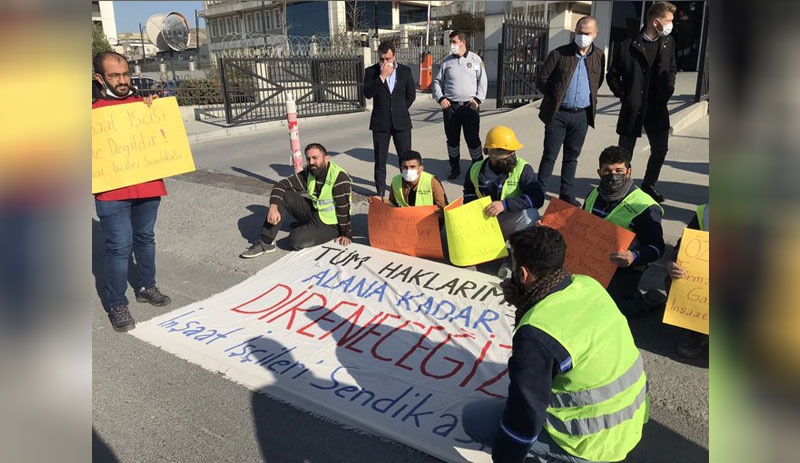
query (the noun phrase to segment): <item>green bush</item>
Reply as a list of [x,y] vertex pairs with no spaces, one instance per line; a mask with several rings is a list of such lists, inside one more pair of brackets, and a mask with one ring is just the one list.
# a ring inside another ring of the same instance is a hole
[[208,78],[196,79],[185,79],[179,82],[175,88],[175,96],[180,106],[200,105],[223,104],[223,97],[221,84],[218,76],[212,76]]

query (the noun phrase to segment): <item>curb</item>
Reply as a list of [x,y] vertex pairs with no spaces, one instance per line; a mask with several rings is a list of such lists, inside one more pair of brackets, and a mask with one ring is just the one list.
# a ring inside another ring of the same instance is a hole
[[695,103],[675,114],[675,118],[676,122],[670,127],[669,135],[672,136],[677,133],[708,116],[709,112],[709,104],[708,99]]

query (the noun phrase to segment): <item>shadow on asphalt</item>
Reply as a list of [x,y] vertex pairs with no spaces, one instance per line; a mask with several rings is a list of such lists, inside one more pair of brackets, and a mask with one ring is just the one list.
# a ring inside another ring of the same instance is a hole
[[260,233],[269,208],[265,205],[258,204],[251,204],[246,207],[250,214],[239,219],[237,224],[240,233],[243,238],[249,242],[254,242],[260,238]]
[[[415,349],[413,355],[403,356],[409,348],[420,341],[421,333],[394,328],[390,343],[381,347],[378,354],[382,359],[376,358],[377,340],[367,337],[369,326],[375,327],[378,336],[393,330],[387,327],[379,334],[375,325],[356,325],[332,312],[326,312],[325,318],[328,329],[317,327],[332,334],[336,344],[337,363],[342,366],[358,388],[366,390],[356,402],[342,394],[353,394],[353,389],[344,389],[335,382],[336,369],[326,378],[315,377],[307,371],[301,379],[269,373],[276,381],[275,385],[265,387],[252,394],[252,413],[263,460],[296,463],[311,461],[342,462],[363,461],[432,463],[440,460],[402,444],[388,446],[357,429],[350,431],[320,411],[317,416],[306,413],[292,413],[289,406],[267,397],[274,388],[290,392],[298,390],[297,380],[314,385],[319,390],[331,392],[331,399],[326,404],[335,408],[336,401],[352,408],[351,401],[371,412],[370,402],[381,395],[380,388],[385,387],[392,390],[384,394],[393,398],[411,388],[406,394],[410,397],[416,385],[410,382],[407,370],[396,366],[402,356],[403,364],[420,368],[425,357],[430,354],[432,360],[426,364],[430,374],[445,375],[460,362],[464,363],[454,375],[464,378],[476,358],[474,353],[448,343],[436,350],[426,347]],[[465,387],[474,388],[506,369],[506,365],[483,361],[481,365],[483,374],[475,375]],[[250,342],[253,351],[264,351],[269,354],[293,350],[272,339],[264,337]],[[471,442],[458,422],[448,433],[467,443]],[[377,367],[394,367],[395,371],[387,373],[386,380],[378,379],[373,369]],[[326,429],[313,435],[313,444],[298,448],[290,443],[309,441],[310,430],[318,431],[321,425]],[[487,387],[492,393],[505,394],[504,382],[499,382]],[[434,394],[448,395],[451,385],[442,384],[440,388],[425,391]],[[286,366],[297,360],[308,363],[308,359],[293,359],[291,354],[280,356]],[[450,461],[463,461],[463,457],[453,448]],[[421,424],[430,426],[429,417],[420,416]],[[316,313],[305,313],[310,320],[320,319]],[[454,387],[458,387],[457,379],[447,379]],[[269,367],[273,362],[264,362],[265,369],[277,372]],[[432,434],[431,439],[443,438]],[[409,420],[408,426],[414,426],[414,422]],[[281,418],[290,417],[290,423]],[[392,351],[391,345],[400,347]]]
[[[709,162],[691,162],[675,161],[665,160],[664,165],[670,166],[676,169],[707,175],[709,174]],[[674,135],[671,137],[683,137],[678,135]]]
[[675,432],[657,421],[652,419],[644,426],[642,440],[627,457],[624,461],[634,463],[644,462],[651,463],[670,463],[674,462],[689,463],[709,462],[709,451]]
[[99,435],[93,427],[92,430],[92,463],[116,463],[119,461],[113,451]]

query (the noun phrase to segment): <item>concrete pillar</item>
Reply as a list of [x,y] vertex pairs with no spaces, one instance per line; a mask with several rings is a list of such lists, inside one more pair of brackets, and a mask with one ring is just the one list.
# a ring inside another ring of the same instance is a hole
[[608,67],[608,63],[610,59],[609,47],[610,43],[610,36],[612,21],[613,2],[592,2],[592,16],[596,17],[598,21],[598,35],[594,42],[595,46],[603,50],[606,58],[606,70]]
[[[362,49],[361,47],[362,55],[362,60],[363,68],[369,67],[373,64],[372,59],[372,50],[368,45],[368,41],[362,37]],[[365,99],[365,110],[371,111],[373,107],[373,99]]]
[[[485,39],[484,62],[485,68],[487,75],[489,89],[496,89],[498,77],[499,44],[502,39],[502,26],[504,21],[506,2],[485,2]],[[495,94],[490,90],[486,97],[495,97]]]

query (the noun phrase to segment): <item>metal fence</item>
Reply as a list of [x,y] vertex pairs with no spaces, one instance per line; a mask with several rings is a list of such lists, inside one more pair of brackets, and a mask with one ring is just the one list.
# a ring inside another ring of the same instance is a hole
[[286,94],[290,91],[296,103],[298,117],[305,117],[356,112],[366,109],[363,93],[363,78],[362,57],[338,58],[322,58],[295,57],[291,58],[220,58],[220,73],[226,123],[231,124],[252,123],[286,118],[285,110]]
[[497,97],[497,107],[504,107],[525,104],[541,97],[541,92],[537,86],[538,75],[548,52],[548,39],[549,25],[544,17],[506,17],[502,29],[502,41],[499,47]]

